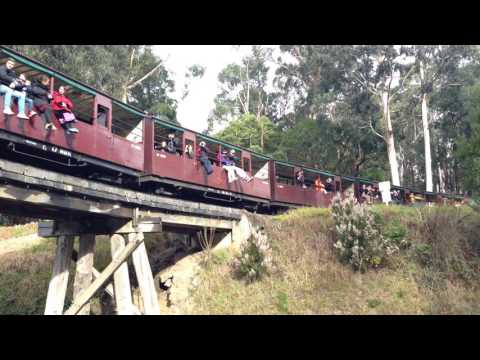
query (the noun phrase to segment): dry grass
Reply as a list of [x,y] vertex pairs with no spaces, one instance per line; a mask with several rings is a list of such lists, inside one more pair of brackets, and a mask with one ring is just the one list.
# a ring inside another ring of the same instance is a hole
[[[267,222],[266,229],[275,251],[275,255],[278,271],[260,281],[248,285],[232,276],[227,259],[206,268],[201,276],[201,286],[193,293],[194,313],[199,314],[476,314],[480,313],[480,290],[477,282],[467,284],[461,281],[447,280],[426,283],[425,279],[439,274],[433,269],[425,269],[413,259],[409,251],[404,251],[390,262],[388,267],[363,274],[353,272],[348,266],[341,265],[337,260],[331,246],[334,235],[329,210],[303,208],[275,217],[274,221]],[[374,211],[381,215],[384,225],[394,220],[409,226],[409,241],[418,241],[420,222],[417,209],[395,206],[376,206]],[[479,227],[478,217],[469,225]],[[231,258],[234,254],[230,253],[223,258]]]
[[7,240],[7,239],[20,237],[36,233],[37,231],[37,223],[34,222],[22,225],[6,226],[0,226],[0,244],[2,240]]

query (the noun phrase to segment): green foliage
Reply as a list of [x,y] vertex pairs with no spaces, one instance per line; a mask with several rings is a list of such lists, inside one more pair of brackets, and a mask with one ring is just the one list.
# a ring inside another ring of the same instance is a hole
[[474,229],[478,229],[480,218],[476,216],[475,221],[471,223],[470,219],[473,215],[460,208],[444,208],[424,208],[419,211],[423,226],[419,227],[419,241],[413,248],[414,254],[421,265],[448,278],[453,278],[457,277],[467,281],[470,281],[478,277],[479,270],[477,262],[479,254],[476,242],[478,242],[478,235]]
[[171,120],[176,121],[176,101],[168,95],[174,90],[174,83],[169,73],[160,60],[153,52],[151,46],[137,45],[14,45],[13,48],[22,53],[44,63],[57,70],[109,94],[114,97],[137,106],[142,109],[158,114],[166,115]]
[[277,294],[277,302],[278,300],[277,307],[279,312],[284,314],[288,314],[289,312],[288,296],[285,292],[279,291]]
[[252,114],[245,114],[235,120],[231,121],[226,128],[215,136],[224,141],[245,147],[260,153],[270,154],[275,148],[279,135],[279,131],[269,118],[262,116],[258,118]]
[[273,256],[272,249],[265,234],[259,232],[253,234],[246,242],[242,244],[240,252],[235,258],[232,264],[235,273],[241,278],[245,278],[247,282],[252,282],[260,279],[267,274],[272,271],[274,267],[273,262]]
[[363,272],[370,267],[378,267],[384,264],[388,257],[399,250],[398,245],[389,237],[384,237],[375,221],[375,216],[365,204],[359,204],[353,196],[348,197],[342,200],[338,194],[334,199],[332,205],[332,215],[335,223],[335,227],[337,235],[337,240],[334,245],[341,261],[350,264],[354,270],[358,270]]

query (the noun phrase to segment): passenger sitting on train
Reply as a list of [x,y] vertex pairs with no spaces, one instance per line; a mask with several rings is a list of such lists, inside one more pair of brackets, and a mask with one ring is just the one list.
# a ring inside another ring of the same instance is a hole
[[52,108],[54,112],[56,117],[59,121],[62,127],[65,129],[67,133],[77,133],[80,131],[72,125],[76,120],[75,116],[72,111],[73,107],[73,104],[71,100],[64,95],[66,90],[65,86],[60,86],[58,90],[53,93]]
[[334,188],[333,187],[333,182],[332,178],[328,177],[330,178],[327,178],[326,182],[325,189],[327,192],[333,192]]
[[208,154],[209,152],[205,142],[201,141],[198,146],[197,151],[197,158],[198,156],[200,162],[208,175],[209,175],[214,172],[213,171],[213,167],[209,159]]
[[14,90],[18,84],[17,76],[13,68],[15,64],[14,60],[9,58],[6,63],[6,64],[0,67],[0,94],[4,95],[4,111],[3,111],[5,115],[14,115],[14,113],[11,109],[11,105],[12,97],[18,98],[18,112],[17,117],[23,119],[28,119],[28,117],[25,113],[26,92]]
[[34,104],[44,121],[46,130],[56,130],[55,126],[52,122],[53,115],[50,103],[52,98],[52,96],[49,91],[49,86],[50,80],[48,76],[42,75],[39,80],[35,81],[31,89],[34,99]]
[[301,168],[300,170],[296,172],[295,177],[297,184],[302,186],[302,188],[307,188],[305,184],[304,172]]
[[321,192],[325,194],[328,192],[325,190],[325,186],[321,180],[320,176],[316,176],[318,177],[315,180],[314,185],[315,189],[317,192]]
[[25,101],[25,107],[27,111],[28,109],[28,117],[30,118],[37,114],[34,110],[34,103],[32,99],[28,96],[31,96],[31,81],[27,80],[24,74],[21,74],[17,80],[15,90],[19,91],[24,92],[26,96]]
[[168,152],[174,154],[178,153],[177,152],[178,141],[175,139],[175,135],[172,133],[171,132],[168,136],[167,149]]
[[158,150],[162,152],[166,152],[167,150],[167,143],[166,141],[162,141],[160,144],[160,145],[155,144],[154,148],[156,149],[154,150]]
[[185,149],[184,153],[191,159],[193,159],[193,146],[191,144],[187,144],[185,147]]
[[221,164],[223,168],[227,171],[228,181],[230,183],[237,180],[237,176],[248,183],[254,179],[248,175],[244,170],[236,166],[235,159],[235,150],[232,149],[228,155],[225,150],[224,150],[220,159]]

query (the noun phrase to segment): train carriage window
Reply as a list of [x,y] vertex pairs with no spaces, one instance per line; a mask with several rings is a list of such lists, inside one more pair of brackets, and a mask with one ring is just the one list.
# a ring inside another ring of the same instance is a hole
[[243,170],[247,172],[250,172],[250,159],[247,158],[243,158]]
[[194,143],[193,141],[189,139],[185,139],[185,143],[184,154],[186,156],[190,159],[194,159],[195,157],[195,150]]
[[115,103],[112,103],[112,133],[118,136],[135,143],[143,143],[143,121],[144,117],[133,112],[124,107],[122,107]]
[[100,126],[108,128],[108,108],[105,107],[101,105],[97,105],[97,116],[96,123]]
[[163,151],[167,152],[167,147],[169,139],[169,135],[173,133],[176,143],[176,154],[182,155],[184,150],[183,137],[183,131],[175,129],[157,121],[154,121],[154,147],[156,150]]
[[282,183],[290,185],[295,185],[294,174],[294,167],[292,166],[284,165],[277,162],[275,164],[276,168],[276,172],[277,180],[278,183]]
[[268,159],[259,157],[252,154],[251,157],[251,161],[252,173],[254,177],[259,179],[262,180],[268,180],[269,178],[269,161]]
[[324,184],[326,179],[322,178],[319,174],[314,172],[307,169],[303,169],[304,171],[304,181],[306,186],[310,188],[311,187],[313,188],[317,176],[320,176],[321,179]]

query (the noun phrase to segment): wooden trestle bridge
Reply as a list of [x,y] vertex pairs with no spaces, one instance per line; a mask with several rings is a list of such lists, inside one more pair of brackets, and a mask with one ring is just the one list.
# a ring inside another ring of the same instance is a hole
[[[96,292],[102,288],[115,298],[117,314],[142,314],[133,303],[126,260],[132,258],[142,300],[144,314],[160,314],[158,298],[144,240],[144,234],[164,231],[191,234],[205,228],[218,228],[225,244],[240,241],[250,234],[250,225],[242,210],[176,199],[144,193],[54,172],[0,159],[0,205],[2,213],[49,220],[39,222],[38,235],[44,237],[56,237],[57,246],[44,314],[55,315],[90,314],[90,301]],[[113,260],[101,273],[93,267],[96,235],[109,235]],[[68,309],[64,309],[71,261],[77,262],[74,277],[73,302]],[[72,249],[76,236],[79,240],[79,252]]]

